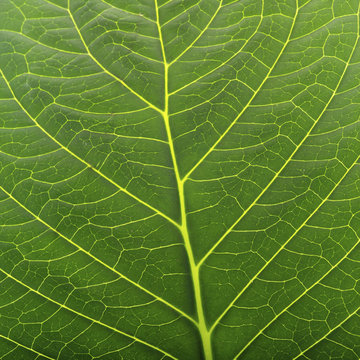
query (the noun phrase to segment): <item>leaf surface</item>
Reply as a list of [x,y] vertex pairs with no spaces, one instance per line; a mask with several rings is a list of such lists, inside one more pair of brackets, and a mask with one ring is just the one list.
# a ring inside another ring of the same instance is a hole
[[0,359],[188,360],[359,359],[360,326],[360,245],[360,165],[360,97],[359,0],[4,0],[0,1],[0,307]]

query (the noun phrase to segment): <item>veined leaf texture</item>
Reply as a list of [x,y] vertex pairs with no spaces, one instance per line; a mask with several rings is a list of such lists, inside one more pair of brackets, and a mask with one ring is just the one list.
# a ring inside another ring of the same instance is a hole
[[0,0],[0,360],[171,360],[358,360],[360,356],[360,121],[360,90],[359,0]]

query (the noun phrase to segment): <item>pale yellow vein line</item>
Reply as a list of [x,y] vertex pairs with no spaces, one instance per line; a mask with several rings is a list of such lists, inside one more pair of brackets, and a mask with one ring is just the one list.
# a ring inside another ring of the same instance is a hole
[[192,322],[195,323],[194,319],[184,312],[175,306],[152,292],[136,282],[132,280],[114,268],[104,262],[80,246],[75,242],[69,238],[64,235],[26,207],[9,192],[0,185],[0,189],[10,198],[23,209],[28,213],[33,216],[36,220],[40,222],[52,231],[71,244],[88,256],[106,268],[120,277],[124,279],[133,285],[137,288],[143,291],[157,300],[186,318]]
[[35,43],[40,46],[42,46],[55,51],[57,52],[64,53],[81,56],[86,56],[86,52],[78,52],[67,50],[56,48],[41,42],[28,36],[23,33],[12,30],[7,30],[9,29],[3,30],[5,29],[0,29],[0,33],[6,33],[15,34],[22,37],[27,39]]
[[44,0],[43,1],[55,7],[57,7],[63,10],[65,11],[63,12],[66,12],[66,8],[57,4],[53,3],[52,1]]
[[78,113],[83,114],[95,115],[107,117],[111,117],[119,115],[125,115],[137,113],[146,110],[150,108],[147,106],[139,109],[122,112],[105,113],[88,111],[80,109],[74,108],[65,104],[60,103],[55,100],[54,105],[55,105],[62,108],[71,110]]
[[179,228],[179,224],[171,218],[164,213],[145,202],[130,192],[125,188],[122,187],[110,178],[97,169],[92,166],[58,141],[37,122],[36,118],[32,117],[28,111],[25,108],[20,101],[16,96],[9,82],[2,71],[0,69],[0,74],[3,78],[9,89],[14,99],[19,106],[36,125],[51,139],[65,151],[91,169],[103,178],[121,190],[126,194],[134,199],[138,202],[147,207],[170,222],[178,228]]
[[153,23],[155,23],[155,21],[153,19],[149,18],[144,15],[139,13],[131,12],[130,10],[126,10],[122,8],[116,6],[110,3],[105,0],[99,0],[102,2],[107,5],[111,7],[111,8],[124,13],[139,17],[143,19],[145,19]]
[[235,118],[231,124],[229,125],[225,131],[218,139],[201,158],[188,172],[181,180],[186,181],[190,176],[203,161],[208,157],[236,123],[240,117],[241,117],[251,104],[254,99],[260,91],[274,69],[287,46],[289,42],[294,29],[295,24],[298,14],[298,5],[296,9],[291,27],[287,38],[282,48],[274,62],[272,66],[268,71],[265,77],[261,83],[258,88],[253,94],[247,103],[241,111]]
[[[163,27],[167,25],[169,23],[174,21],[180,17],[181,16],[187,13],[192,9],[200,4],[201,0],[198,0],[198,1],[192,4],[187,8],[183,11],[177,14],[173,17],[168,20],[164,23],[161,24],[161,27]],[[161,7],[161,6],[157,8],[160,9]],[[186,6],[186,3],[183,4]]]
[[330,330],[323,336],[310,346],[305,349],[292,360],[295,360],[299,358],[299,357],[303,355],[308,351],[319,343],[332,333],[339,328],[353,316],[360,310],[360,308],[359,306],[356,310],[351,313],[337,325],[337,326]]
[[90,51],[87,45],[77,24],[70,10],[70,0],[68,0],[68,8],[67,10],[71,20],[84,46],[88,54],[93,61],[107,74],[119,82],[127,89],[133,94],[147,104],[152,108],[159,112],[162,112],[162,110],[150,102],[141,95],[138,93],[133,89],[123,80],[111,72],[106,69],[94,56]]
[[45,358],[52,360],[56,360],[57,359],[48,356],[44,354],[39,352],[36,350],[18,342],[10,338],[0,334],[0,338],[6,339],[6,340],[11,342],[17,345],[17,347],[21,347],[34,353]]
[[[283,250],[287,244],[291,241],[307,222],[316,212],[331,195],[336,189],[338,185],[345,177],[349,172],[356,164],[359,159],[357,159],[344,173],[343,175],[334,187],[324,199],[320,203],[316,208],[306,219],[300,226],[293,234],[263,266],[252,278],[242,290],[222,313],[214,323],[211,328],[213,330],[237,300],[246,290],[260,274],[271,262],[281,250]],[[356,48],[357,48],[358,39],[357,39],[354,46],[349,58],[347,64],[339,81],[338,84],[328,102],[319,116],[318,119],[320,119],[324,113],[334,97],[336,92],[340,85]],[[310,129],[308,133],[288,160],[284,165],[283,168],[287,165],[299,147],[300,147],[312,130],[317,122],[316,120]],[[240,219],[229,229],[232,229],[226,233],[229,233],[240,220]],[[260,195],[255,201],[247,210],[248,211],[257,201]],[[206,259],[202,258],[202,263]],[[283,170],[281,169],[278,174]],[[276,178],[276,175],[272,181]],[[271,184],[266,187],[268,188]],[[223,236],[221,239],[225,238]],[[243,218],[243,215],[240,217]]]
[[313,211],[298,228],[290,237],[289,239],[284,242],[284,243],[274,254],[258,271],[241,291],[231,302],[221,314],[214,323],[211,327],[212,332],[218,324],[231,308],[240,297],[258,277],[261,273],[274,259],[286,246],[298,233],[311,218],[329,198],[333,193],[336,189],[338,184],[344,179],[351,169],[357,164],[356,160],[353,165],[346,170],[341,178],[337,184],[332,190],[320,203]]
[[101,71],[94,73],[82,75],[69,76],[65,76],[61,75],[62,76],[48,75],[44,75],[36,73],[33,73],[30,71],[22,73],[21,73],[12,78],[14,80],[21,77],[25,75],[42,78],[49,79],[79,79],[79,80],[84,78],[95,77],[99,75],[104,73]]
[[267,324],[260,330],[258,332],[246,345],[234,358],[235,359],[243,353],[261,334],[285,312],[300,299],[305,295],[313,288],[318,284],[329,274],[337,267],[338,267],[340,263],[344,261],[354,249],[358,246],[360,241],[359,237],[357,237],[358,240],[350,249],[337,263],[330,267],[330,269],[320,278],[295,299],[286,307],[280,312]]
[[[340,347],[350,351],[354,354],[357,355],[354,349],[353,349],[349,346],[347,346],[343,343],[333,340],[335,339],[326,338],[327,341],[336,345],[340,346]],[[359,337],[359,335],[357,334],[353,334],[349,333],[352,335]],[[304,357],[308,358],[305,354]],[[344,328],[345,332],[348,332],[345,330]],[[358,358],[359,360],[359,357]]]
[[[122,47],[130,52],[131,52],[139,57],[140,57],[149,61],[156,62],[154,63],[162,64],[162,61],[155,58],[152,58],[138,52],[125,45],[126,44],[122,43],[117,45],[120,47]],[[128,33],[122,30],[108,30],[107,33],[107,35],[109,35],[113,33],[115,33],[115,34],[119,32],[127,34]],[[137,34],[138,37],[142,36],[147,38],[154,39],[153,37]],[[88,47],[92,45],[97,39],[97,38],[87,45]]]
[[168,71],[169,65],[166,60],[165,49],[159,17],[159,9],[157,0],[154,0],[155,4],[157,23],[164,64],[165,92],[165,111],[163,112],[163,116],[168,138],[173,165],[178,188],[181,216],[181,225],[180,230],[183,238],[185,250],[187,254],[189,263],[191,277],[193,282],[194,296],[196,310],[198,321],[195,323],[199,331],[204,352],[205,360],[212,360],[213,358],[212,353],[211,340],[207,329],[201,293],[199,273],[199,269],[196,265],[194,256],[190,241],[188,230],[187,221],[184,188],[184,184],[181,180],[176,157],[170,126],[168,108],[169,99],[168,90]]
[[262,23],[263,19],[263,14],[264,10],[263,1],[262,2],[262,9],[261,14],[257,16],[260,18],[256,28],[249,37],[239,49],[228,59],[223,63],[217,66],[213,69],[206,73],[200,76],[194,80],[186,84],[170,93],[169,92],[169,96],[171,96],[190,86],[195,83],[199,82],[199,81],[207,76],[216,72],[219,68],[223,67],[234,59],[235,57],[241,53],[241,52],[247,45],[251,40],[257,33]]
[[356,47],[358,40],[357,40],[351,54],[349,59],[344,69],[344,72],[339,80],[338,84],[328,102],[325,106],[323,110],[316,120],[313,118],[313,124],[307,133],[302,140],[296,147],[287,160],[274,176],[267,186],[263,189],[253,202],[241,215],[233,224],[211,248],[204,256],[199,262],[200,267],[206,259],[234,228],[248,212],[249,212],[262,196],[270,187],[293,158],[293,157],[298,150],[303,144],[309,136],[316,125],[327,109],[332,100],[336,94],[337,89],[338,89],[348,67],[350,63],[351,58],[357,46]]
[[169,67],[170,66],[175,62],[189,50],[201,37],[209,27],[217,15],[220,10],[222,6],[223,0],[220,0],[219,5],[217,9],[212,16],[207,24],[194,40],[173,60],[169,63]]
[[106,324],[101,322],[75,310],[57,301],[34,289],[13,276],[2,269],[0,271],[13,280],[43,298],[74,314],[86,319],[91,322],[100,325],[118,333],[122,335],[132,339],[140,343],[158,351],[176,360],[176,358],[170,354],[154,345],[151,344],[132,335],[126,333],[118,329]]

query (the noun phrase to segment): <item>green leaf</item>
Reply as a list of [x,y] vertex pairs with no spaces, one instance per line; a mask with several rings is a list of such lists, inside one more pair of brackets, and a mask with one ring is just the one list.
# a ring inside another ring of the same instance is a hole
[[360,314],[360,96],[359,0],[0,0],[0,359],[115,360],[198,360],[293,360],[360,359]]

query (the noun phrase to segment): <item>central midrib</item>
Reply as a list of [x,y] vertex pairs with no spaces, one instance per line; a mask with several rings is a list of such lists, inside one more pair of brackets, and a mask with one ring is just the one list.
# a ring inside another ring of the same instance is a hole
[[194,297],[197,316],[197,325],[201,339],[204,353],[205,360],[213,360],[211,341],[211,334],[207,327],[205,318],[201,293],[199,268],[196,264],[190,241],[187,223],[186,209],[184,189],[185,179],[181,179],[176,158],[174,146],[172,139],[169,117],[169,103],[168,80],[168,71],[170,64],[167,62],[161,28],[159,18],[159,14],[157,0],[154,0],[155,4],[157,25],[163,60],[164,64],[164,110],[160,112],[163,117],[169,144],[170,151],[178,190],[179,198],[181,219],[179,229],[183,237],[184,245],[188,258],[190,269],[190,275],[192,279],[194,292]]

